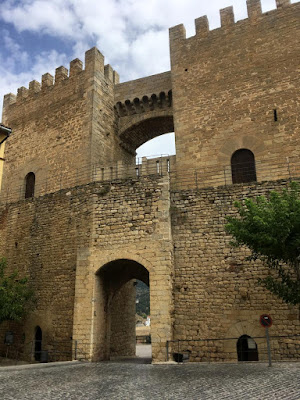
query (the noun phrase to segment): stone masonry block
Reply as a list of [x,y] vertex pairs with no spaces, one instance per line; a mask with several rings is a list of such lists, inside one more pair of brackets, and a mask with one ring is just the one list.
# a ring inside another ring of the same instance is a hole
[[44,89],[53,85],[53,81],[54,77],[49,73],[45,73],[47,74],[42,75],[42,89]]
[[56,68],[55,73],[55,83],[57,83],[67,78],[68,78],[68,69],[63,66]]
[[76,58],[70,62],[70,77],[76,75],[82,71],[83,69],[83,63],[80,59]]
[[207,16],[203,16],[196,19],[195,20],[196,35],[200,36],[204,36],[203,37],[207,35],[209,31],[209,23],[208,18]]
[[231,26],[234,24],[234,17],[233,6],[225,8],[221,10],[220,9],[221,25],[222,27]]

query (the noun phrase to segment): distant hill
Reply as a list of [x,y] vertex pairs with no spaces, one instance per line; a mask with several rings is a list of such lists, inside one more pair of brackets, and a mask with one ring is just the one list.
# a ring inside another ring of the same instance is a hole
[[141,281],[137,280],[136,291],[136,301],[137,299],[136,306],[136,313],[141,316],[145,318],[149,315],[150,315],[150,297],[149,288],[146,284]]

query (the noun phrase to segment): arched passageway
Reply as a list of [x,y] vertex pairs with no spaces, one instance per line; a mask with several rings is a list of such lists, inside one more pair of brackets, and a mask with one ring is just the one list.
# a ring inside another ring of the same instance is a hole
[[95,300],[97,304],[95,311],[96,320],[95,318],[94,339],[97,350],[94,357],[99,360],[109,360],[120,357],[134,357],[136,354],[136,281],[137,279],[149,286],[149,273],[147,269],[136,261],[125,259],[119,259],[108,263],[99,269],[96,274],[96,296]]
[[137,116],[135,120],[129,121],[131,122],[120,129],[119,136],[122,142],[127,144],[131,148],[135,150],[142,145],[152,139],[159,136],[167,133],[174,132],[174,124],[172,115],[159,115],[146,118],[142,115],[143,116]]
[[257,345],[254,339],[251,337],[247,335],[241,335],[237,342],[237,349],[238,361],[258,361],[258,354]]

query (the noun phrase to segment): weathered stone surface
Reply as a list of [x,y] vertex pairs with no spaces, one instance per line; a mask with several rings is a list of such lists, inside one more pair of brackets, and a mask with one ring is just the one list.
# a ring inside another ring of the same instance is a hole
[[[246,251],[231,249],[224,227],[226,215],[234,213],[233,200],[267,193],[287,186],[289,176],[299,179],[299,168],[285,158],[299,160],[299,18],[300,6],[286,1],[277,1],[278,10],[262,14],[259,0],[248,0],[249,19],[235,23],[231,7],[221,11],[222,28],[210,31],[205,17],[196,19],[196,35],[186,40],[184,25],[170,29],[171,71],[153,76],[119,84],[117,73],[108,65],[104,66],[104,56],[95,47],[86,53],[85,66],[77,59],[70,63],[70,76],[64,67],[57,68],[55,83],[51,74],[43,74],[41,87],[36,80],[18,90],[18,96],[5,96],[3,122],[14,130],[6,142],[3,181],[0,196],[0,255],[7,257],[9,270],[19,269],[21,275],[28,275],[36,293],[36,308],[21,325],[0,325],[0,351],[5,352],[3,341],[6,329],[15,331],[15,343],[22,348],[24,358],[32,358],[36,326],[43,330],[43,348],[69,359],[77,352],[83,359],[98,360],[117,355],[128,356],[134,354],[134,279],[139,279],[150,285],[152,351],[154,361],[166,360],[166,341],[180,340],[193,361],[237,360],[236,341],[242,335],[255,336],[260,360],[266,357],[265,342],[259,338],[265,334],[258,322],[260,313],[270,313],[274,319],[272,335],[290,335],[299,333],[299,310],[283,303],[257,285],[257,279],[269,273],[262,264],[245,262]],[[177,156],[151,159],[135,166],[135,149],[148,139],[175,129]],[[250,149],[255,156],[257,183],[232,185],[231,157],[237,149]],[[299,357],[299,343],[287,338],[273,343],[278,359]],[[35,174],[34,198],[25,198],[25,178],[30,171]],[[236,338],[228,342],[203,341],[197,339],[218,339],[226,337]],[[170,352],[176,349],[170,344]],[[22,344],[25,339],[26,352]]]

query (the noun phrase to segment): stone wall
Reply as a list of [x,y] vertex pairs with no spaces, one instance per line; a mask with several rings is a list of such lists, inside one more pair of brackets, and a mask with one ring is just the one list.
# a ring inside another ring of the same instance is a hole
[[70,62],[70,74],[65,67],[56,68],[55,80],[49,73],[42,75],[42,84],[36,81],[30,82],[28,90],[24,87],[18,89],[18,95],[7,94],[4,99],[3,120],[11,126],[13,132],[5,149],[5,157],[4,176],[1,194],[2,199],[8,197],[10,202],[24,197],[25,181],[26,173],[33,172],[36,178],[35,195],[44,194],[91,181],[92,164],[110,165],[121,159],[132,162],[133,156],[119,146],[119,140],[116,135],[117,124],[114,109],[114,95],[113,91],[116,75],[110,66],[104,66],[104,57],[96,48],[92,48],[85,54],[85,69],[83,69],[82,62],[77,59]]
[[[36,293],[36,308],[18,328],[14,327],[19,341],[25,332],[25,341],[32,341],[37,325],[43,330],[43,345],[51,351],[54,340],[66,341],[69,347],[67,359],[71,357],[71,339],[77,341],[77,351],[86,360],[109,359],[111,354],[131,354],[133,349],[133,309],[134,287],[130,286],[132,279],[139,279],[150,285],[151,325],[153,361],[161,361],[166,359],[166,343],[173,338],[187,341],[192,360],[201,360],[197,339],[264,335],[257,321],[260,313],[270,313],[274,318],[273,334],[283,335],[299,333],[299,310],[284,304],[257,285],[257,279],[267,273],[265,266],[244,261],[246,251],[232,249],[224,230],[225,217],[233,212],[233,200],[264,193],[287,184],[276,180],[290,175],[286,157],[297,160],[299,156],[299,108],[298,99],[299,77],[299,3],[291,5],[289,1],[277,0],[278,9],[262,14],[259,0],[248,0],[249,19],[235,23],[231,7],[221,11],[221,28],[209,31],[206,17],[196,19],[196,36],[186,39],[183,25],[170,29],[171,71],[118,85],[118,75],[109,65],[105,66],[102,54],[95,47],[87,52],[83,70],[81,60],[72,60],[69,73],[63,66],[56,69],[55,84],[49,74],[43,75],[41,88],[36,80],[18,91],[18,96],[6,95],[4,102],[4,122],[14,130],[6,144],[0,222],[0,255],[7,256],[9,272],[17,268],[21,275],[28,275]],[[176,133],[176,172],[174,158],[148,160],[134,168],[135,149],[146,140],[174,129]],[[270,180],[274,182],[231,185],[230,159],[233,152],[245,147],[255,154],[257,181]],[[236,343],[227,346],[222,342],[212,348],[205,347],[216,360],[236,359]],[[24,197],[24,178],[30,170],[36,174],[35,198],[15,201]],[[277,343],[278,355],[294,357],[298,349],[288,344],[283,348]],[[7,325],[1,325],[0,350],[4,351],[3,338]],[[258,342],[260,354],[264,352],[263,343]],[[291,176],[300,178],[300,168]],[[126,314],[127,325],[119,323]],[[126,335],[127,345],[120,345]],[[218,187],[221,181],[229,186]]]
[[[273,317],[274,323],[270,330],[272,335],[300,334],[299,309],[284,303],[258,284],[258,278],[268,275],[268,268],[257,262],[249,262],[244,259],[249,253],[244,249],[233,248],[230,244],[231,237],[225,233],[226,216],[235,214],[233,201],[266,194],[275,188],[279,190],[286,186],[286,180],[252,185],[233,185],[229,187],[209,188],[197,191],[177,191],[172,193],[171,211],[172,217],[172,233],[174,245],[175,267],[174,292],[174,339],[196,341],[182,344],[192,352],[192,359],[200,361],[206,356],[206,360],[211,360],[211,354],[201,354],[199,339],[238,338],[242,335],[248,335],[254,337],[264,337],[265,333],[259,322],[260,315],[266,313]],[[236,340],[227,342],[221,341],[215,345],[220,348],[213,356],[215,360],[230,359],[236,360]],[[296,357],[297,350],[292,345],[290,350],[282,349],[281,358],[290,358],[289,352]],[[266,358],[265,340],[260,340],[258,349]]]
[[[266,193],[275,188],[280,189],[286,186],[286,181],[182,191],[170,191],[168,177],[154,176],[101,183],[95,183],[11,204],[1,210],[0,254],[7,256],[9,270],[17,269],[29,277],[37,296],[36,308],[19,327],[12,326],[19,342],[24,332],[28,343],[33,340],[36,326],[40,326],[43,332],[43,348],[52,351],[54,342],[69,342],[69,357],[71,357],[71,337],[78,342],[77,351],[81,358],[92,360],[108,359],[112,356],[132,355],[134,351],[134,287],[131,279],[138,279],[150,284],[151,330],[154,362],[166,360],[166,342],[171,339],[184,341],[185,350],[191,350],[191,360],[203,360],[203,350],[200,356],[198,339],[239,338],[242,334],[260,338],[265,334],[258,321],[260,314],[269,313],[274,319],[271,335],[287,335],[299,333],[298,309],[285,304],[257,284],[257,279],[266,275],[269,271],[260,264],[245,261],[246,251],[234,249],[229,244],[230,238],[224,231],[225,217],[234,213],[233,204],[234,200]],[[207,348],[210,357],[216,360],[236,360],[236,340],[226,344],[222,340],[213,348]],[[292,343],[282,347],[276,343],[278,356],[282,358],[295,357],[297,351]],[[259,354],[265,354],[265,341],[257,340]],[[9,326],[2,325],[0,342]]]
[[109,310],[110,300],[123,284],[132,279],[139,279],[150,284],[151,325],[153,360],[165,360],[166,341],[172,338],[171,322],[173,307],[172,282],[173,268],[173,253],[169,210],[170,206],[169,186],[168,177],[153,176],[113,182],[104,189],[100,184],[96,184],[93,194],[94,213],[93,230],[93,243],[88,252],[78,253],[76,276],[75,303],[73,337],[84,346],[91,359],[107,359],[109,355],[109,345],[108,334],[111,317]]
[[[281,177],[271,168],[285,162],[287,156],[297,158],[299,153],[299,104],[297,103],[299,82],[299,74],[297,70],[300,60],[299,27],[300,3],[278,2],[279,8],[266,13],[261,13],[260,2],[256,0],[249,0],[248,5],[249,18],[235,23],[232,7],[221,11],[221,28],[209,31],[207,17],[202,17],[196,20],[196,35],[186,39],[184,25],[179,25],[170,29],[171,66],[174,122],[176,136],[177,166],[178,170],[187,172],[196,169],[203,174],[213,171],[214,179],[223,178],[224,167],[229,167],[232,154],[238,149],[247,148],[253,152],[256,159],[262,162],[262,169],[257,172],[259,180],[277,179]],[[277,121],[274,120],[274,110],[277,110]]]
[[134,288],[134,280],[132,280],[127,283],[116,293],[111,306],[111,322],[110,353],[110,357],[119,357],[126,356],[131,357],[136,355],[136,334],[135,330],[136,300],[136,292]]
[[122,102],[129,100],[133,101],[136,97],[141,100],[143,96],[148,96],[149,98],[154,94],[158,95],[162,92],[168,93],[172,89],[171,76],[171,72],[169,71],[163,73],[122,83],[116,85],[114,89],[114,97],[115,103]]
[[[20,337],[25,333],[25,343],[33,341],[36,326],[40,326],[43,333],[43,346],[47,349],[49,344],[55,341],[67,341],[70,351],[72,334],[76,265],[78,248],[88,247],[91,239],[91,224],[92,213],[91,200],[83,190],[73,188],[72,193],[66,190],[37,198],[10,204],[1,208],[0,241],[0,255],[7,258],[8,271],[18,270],[20,276],[28,276],[35,293],[35,307],[24,323],[13,330]],[[2,324],[0,334],[0,341],[1,351],[3,351],[4,333],[9,326]],[[17,337],[15,345],[22,345]],[[27,346],[28,356],[30,356],[30,347]]]
[[[20,326],[20,336],[24,331],[27,342],[33,340],[36,326],[40,326],[43,332],[43,348],[51,350],[53,341],[67,341],[71,347],[71,338],[78,341],[78,353],[89,359],[106,359],[113,355],[126,353],[124,346],[115,345],[127,331],[128,355],[132,355],[135,341],[135,311],[133,279],[141,279],[150,286],[154,359],[161,360],[165,358],[166,341],[171,339],[172,287],[173,260],[169,210],[170,204],[168,178],[158,175],[105,183],[94,183],[7,205],[1,209],[0,254],[7,258],[9,271],[17,269],[21,276],[25,275],[29,277],[36,294],[36,308]],[[1,331],[2,339],[8,326],[3,324]]]

